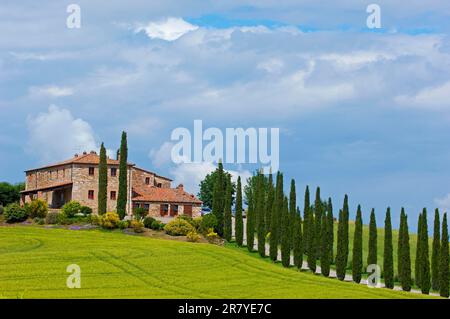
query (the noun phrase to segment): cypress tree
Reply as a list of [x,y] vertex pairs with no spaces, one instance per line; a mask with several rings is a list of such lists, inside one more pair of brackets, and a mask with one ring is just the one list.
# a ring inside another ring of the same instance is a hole
[[316,258],[320,258],[321,248],[321,236],[322,208],[322,202],[320,196],[320,187],[317,187],[316,191],[316,195],[314,209],[314,219],[315,223],[314,226],[315,230],[314,235],[315,250]]
[[128,153],[127,140],[127,136],[126,132],[122,132],[121,142],[120,149],[119,172],[119,181],[117,201],[117,213],[122,220],[126,214],[127,198],[128,193],[127,180],[127,161]]
[[271,219],[271,215],[274,198],[274,193],[273,176],[271,172],[270,171],[268,182],[267,198],[265,208],[266,212],[265,221],[265,232],[266,234],[270,232],[271,226],[270,228]]
[[409,232],[407,219],[407,215],[404,213],[404,209],[402,207],[402,216],[401,223],[403,223],[402,230],[402,235],[401,239],[402,243],[401,245],[402,249],[398,254],[399,261],[401,260],[402,267],[399,271],[399,275],[402,288],[405,291],[411,291],[411,260],[410,251]]
[[390,208],[388,207],[386,212],[385,225],[384,248],[384,265],[383,269],[384,275],[384,279],[386,288],[392,289],[394,286],[394,272],[393,255],[392,232],[391,216],[390,212]]
[[330,250],[329,245],[330,247],[330,238],[329,234],[332,229],[329,225],[328,218],[329,217],[325,214],[322,215],[322,219],[321,228],[322,226],[321,235],[321,250],[320,259],[321,273],[326,277],[328,277],[330,272],[330,261],[331,257]]
[[449,239],[448,235],[447,216],[446,212],[443,217],[442,228],[442,235],[440,251],[440,265],[439,280],[440,296],[448,298],[449,296]]
[[231,211],[232,201],[232,187],[231,176],[227,176],[229,177],[225,177],[226,181],[225,201],[224,202],[224,239],[230,242],[232,237],[232,215]]
[[344,234],[343,238],[344,242],[344,266],[346,269],[348,264],[349,246],[349,212],[348,197],[349,196],[345,195],[344,200],[343,210],[344,224]]
[[439,259],[440,247],[440,218],[439,211],[436,207],[435,211],[434,226],[433,240],[432,247],[432,258],[431,262],[432,278],[432,289],[439,292],[439,263],[440,257]]
[[102,143],[100,148],[100,152],[98,169],[99,173],[98,182],[98,214],[101,215],[105,214],[107,210],[107,186],[108,182],[107,171],[107,163],[106,150],[103,143]]
[[362,214],[360,205],[358,205],[356,219],[355,224],[354,239],[353,244],[352,265],[352,269],[353,281],[359,284],[361,280],[362,270],[363,265],[362,262],[363,254],[362,249],[363,229]]
[[291,239],[291,234],[289,230],[290,229],[289,220],[290,222],[289,213],[288,201],[287,197],[284,197],[283,203],[282,216],[282,227],[281,250],[281,255],[282,265],[285,267],[289,267],[290,263]]
[[430,269],[429,252],[428,239],[428,233],[427,212],[425,207],[422,214],[422,220],[421,243],[421,253],[420,272],[420,276],[421,290],[423,294],[429,294],[431,286]]
[[405,212],[403,206],[401,209],[400,220],[400,222],[398,236],[397,260],[397,266],[398,278],[400,282],[402,282],[403,264],[403,257],[402,259],[403,250],[402,246],[404,241],[404,222]]
[[242,193],[241,178],[239,175],[237,182],[236,204],[235,207],[236,211],[235,216],[235,239],[238,246],[242,246],[243,244],[243,224],[242,203]]
[[270,258],[272,261],[276,261],[278,256],[279,232],[279,228],[281,227],[279,217],[281,213],[279,208],[281,200],[281,207],[282,205],[282,196],[283,192],[282,185],[283,184],[282,180],[282,176],[280,172],[277,173],[274,201],[273,201],[271,217],[271,221],[270,226],[271,224],[270,238],[269,243],[270,241]]
[[[307,240],[307,259],[308,267],[314,274],[316,270],[316,263],[317,259],[316,254],[317,251],[315,243],[315,218],[314,214],[311,211],[307,213],[308,222],[307,223],[308,227],[307,229],[308,233]],[[311,208],[308,209],[311,210]]]
[[[253,251],[254,245],[254,235],[255,231],[254,218],[254,194],[251,194],[250,198],[246,199],[248,200],[248,206],[246,220],[246,233],[247,249],[251,252]],[[251,193],[253,192],[252,190]]]
[[303,244],[307,251],[309,246],[308,238],[309,234],[308,225],[309,221],[309,217],[307,216],[310,210],[310,197],[309,186],[307,185],[305,190],[304,201],[303,220],[303,232],[305,243]]
[[290,191],[289,198],[289,217],[290,223],[289,221],[291,244],[291,249],[293,249],[294,245],[295,228],[295,224],[297,212],[296,197],[296,190],[295,183],[294,179],[291,179]]
[[224,235],[224,215],[225,197],[226,179],[223,168],[223,165],[221,161],[219,161],[218,165],[216,181],[213,190],[212,208],[212,212],[215,216],[217,220],[217,228],[216,230],[219,235],[222,236]]
[[421,277],[420,279],[421,271],[421,255],[422,257],[421,250],[422,246],[421,241],[421,237],[422,231],[421,233],[422,225],[422,215],[420,212],[418,220],[417,233],[416,253],[415,260],[415,282],[416,286],[420,288],[421,286]]
[[297,268],[300,269],[302,268],[303,260],[303,250],[304,252],[303,245],[302,223],[300,212],[297,208],[296,218],[295,219],[294,241],[293,247],[294,259],[294,263]]
[[327,212],[327,219],[329,230],[329,243],[328,241],[329,248],[329,252],[330,264],[333,264],[334,258],[334,248],[333,250],[334,244],[334,220],[332,202],[331,198],[328,199]]
[[375,212],[373,208],[372,208],[370,216],[369,233],[368,254],[367,263],[368,265],[377,264],[377,229]]
[[344,238],[343,240],[344,234],[344,218],[342,208],[339,212],[338,226],[337,235],[337,250],[335,262],[336,264],[336,272],[337,278],[341,281],[345,279],[345,272],[346,268],[344,256],[345,251],[344,250]]
[[256,208],[257,218],[257,233],[258,251],[261,257],[265,257],[265,202],[264,179],[264,175],[260,172],[258,176],[257,189],[257,201],[256,205],[257,209]]

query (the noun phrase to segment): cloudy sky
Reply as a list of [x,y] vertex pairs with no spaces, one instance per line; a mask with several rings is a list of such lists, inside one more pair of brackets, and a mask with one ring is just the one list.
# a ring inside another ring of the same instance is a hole
[[[192,129],[194,119],[202,119],[204,127],[233,128],[280,127],[280,167],[286,179],[295,178],[300,199],[305,186],[321,186],[322,194],[333,198],[336,207],[341,205],[344,194],[348,193],[353,211],[360,202],[367,218],[370,208],[375,206],[380,224],[387,205],[393,208],[394,224],[398,225],[398,212],[403,205],[414,224],[421,207],[450,209],[450,5],[447,0],[378,1],[381,11],[381,29],[368,29],[366,25],[368,1],[347,0],[341,1],[286,0],[146,1],[91,0],[67,1],[3,1],[0,6],[0,181],[22,182],[25,169],[71,157],[74,153],[98,148],[103,140],[112,153],[117,149],[122,129],[128,132],[131,161],[184,183],[189,190],[196,191],[199,179],[215,167],[211,163],[175,165],[170,159],[170,134],[177,126]],[[66,27],[67,5],[77,3],[81,9],[81,29],[70,29]],[[255,169],[255,165],[227,165],[227,169],[246,177]]]

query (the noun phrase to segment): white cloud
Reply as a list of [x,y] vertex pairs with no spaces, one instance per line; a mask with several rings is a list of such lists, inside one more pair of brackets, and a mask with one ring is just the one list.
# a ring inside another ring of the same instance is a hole
[[52,85],[48,85],[50,86],[34,87],[36,86],[30,87],[29,91],[32,96],[41,96],[60,97],[69,96],[74,94],[74,90],[72,88],[68,87],[60,87]]
[[164,20],[150,22],[146,25],[141,25],[134,29],[136,33],[143,31],[146,33],[149,38],[154,39],[162,39],[168,41],[172,41],[176,40],[185,34],[191,31],[198,29],[198,26],[191,24],[180,18],[170,17]]
[[445,196],[446,197],[440,198],[438,198],[434,200],[435,204],[440,208],[441,212],[441,213],[448,212],[450,211],[450,193]]
[[27,151],[37,155],[43,163],[49,163],[70,158],[76,153],[84,151],[98,150],[99,146],[94,137],[94,133],[92,127],[85,121],[79,118],[74,118],[70,111],[51,104],[47,112],[42,113],[35,117],[28,116],[28,128],[29,134],[28,147]]
[[163,166],[165,164],[172,163],[171,156],[171,152],[174,145],[173,143],[169,142],[164,142],[158,149],[154,148],[153,147],[150,151],[149,156],[151,159],[154,166],[159,167]]
[[401,95],[395,98],[396,102],[402,105],[406,106],[410,106],[431,109],[446,109],[450,108],[450,81],[443,84],[437,86],[429,87],[425,88],[421,90],[416,94],[412,95]]
[[143,118],[135,119],[131,122],[128,125],[126,129],[127,133],[134,135],[144,136],[148,136],[153,135],[159,131],[162,127],[163,126],[160,119],[159,119],[155,117],[145,117]]

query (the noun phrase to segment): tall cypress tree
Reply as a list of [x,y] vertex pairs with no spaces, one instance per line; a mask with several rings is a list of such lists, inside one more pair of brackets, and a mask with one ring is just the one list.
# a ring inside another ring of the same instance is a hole
[[281,251],[281,255],[282,265],[285,267],[289,267],[290,263],[291,239],[291,232],[289,231],[290,227],[289,222],[290,222],[289,213],[288,198],[284,197],[283,203],[282,216],[282,226]]
[[265,257],[265,234],[266,236],[265,229],[265,201],[264,180],[264,176],[261,172],[258,174],[257,191],[257,201],[256,205],[257,209],[256,208],[257,218],[257,233],[258,251],[261,257]]
[[376,221],[375,210],[372,208],[370,216],[369,232],[369,236],[368,251],[367,265],[377,264],[377,246],[378,248],[377,241],[377,226]]
[[384,265],[383,269],[384,275],[384,279],[386,288],[392,289],[394,286],[394,272],[393,255],[392,232],[391,216],[390,212],[390,208],[388,207],[386,212],[385,225],[384,248]]
[[235,207],[236,211],[235,216],[235,239],[238,246],[242,246],[243,244],[243,224],[242,203],[242,193],[241,178],[239,175],[237,182],[236,204]]
[[254,236],[255,232],[254,217],[254,210],[255,202],[254,197],[253,190],[251,190],[249,195],[250,195],[248,199],[247,197],[248,205],[246,220],[246,234],[247,248],[250,252],[253,251],[254,245]]
[[421,271],[421,256],[422,258],[421,250],[422,246],[421,242],[422,226],[422,214],[420,213],[418,218],[417,235],[416,251],[415,262],[415,276],[414,278],[416,286],[420,288],[421,286],[421,277],[420,279]]
[[[270,241],[269,239],[270,245],[270,258],[272,261],[276,261],[278,256],[278,245],[280,241],[278,236],[279,232],[279,228],[281,227],[280,222],[279,216],[281,213],[279,207],[282,206],[282,201],[283,187],[282,176],[280,172],[277,173],[275,192],[274,201],[273,201],[271,217],[271,222]],[[279,204],[281,200],[281,205]]]
[[107,210],[107,187],[108,183],[107,170],[107,163],[106,150],[103,143],[102,143],[100,148],[100,152],[98,169],[99,173],[98,182],[98,214],[101,215],[105,214]]
[[344,242],[343,248],[344,246],[344,254],[343,256],[344,258],[343,263],[344,261],[344,266],[346,269],[348,265],[349,245],[349,213],[348,196],[346,195],[345,194],[343,208],[344,225],[343,226],[344,234],[343,238]]
[[317,187],[314,208],[314,220],[315,222],[314,229],[315,227],[314,238],[316,258],[320,258],[321,248],[321,237],[322,209],[322,203],[320,195],[320,187]]
[[356,218],[353,244],[352,265],[352,269],[353,281],[360,284],[362,273],[362,269],[363,265],[362,263],[363,253],[362,248],[363,230],[361,206],[358,205]]
[[327,219],[329,231],[329,240],[328,238],[329,252],[330,264],[333,264],[334,260],[334,248],[333,250],[334,244],[334,222],[333,209],[332,202],[331,198],[328,199],[327,212]]
[[308,238],[309,234],[308,225],[309,221],[309,217],[307,216],[310,210],[310,197],[309,186],[307,185],[305,190],[304,201],[303,220],[303,228],[304,242],[305,240],[304,246],[307,251],[309,246]]
[[344,234],[343,225],[344,222],[342,209],[340,210],[339,211],[338,223],[337,236],[337,249],[335,261],[336,267],[336,274],[338,279],[342,281],[345,277],[345,267],[343,264],[343,238]]
[[440,296],[448,298],[449,296],[449,240],[448,233],[447,216],[446,212],[443,217],[442,228],[442,237],[440,251],[440,271],[439,275],[440,281],[439,285],[440,291]]
[[213,191],[212,208],[212,212],[215,216],[217,220],[217,233],[222,237],[224,233],[224,213],[225,199],[226,177],[223,169],[223,165],[220,160],[218,164],[217,175]]
[[232,201],[232,186],[231,177],[229,174],[226,178],[225,176],[226,182],[225,194],[224,209],[224,239],[230,242],[232,237],[232,215],[231,211]]
[[429,252],[428,239],[428,233],[427,212],[425,207],[423,210],[422,216],[421,245],[421,253],[420,272],[420,276],[421,290],[423,294],[429,294],[431,286],[430,269]]
[[[317,259],[316,254],[317,251],[315,243],[315,218],[314,213],[310,211],[306,214],[308,219],[307,226],[308,224],[307,231],[308,232],[307,239],[307,259],[308,267],[314,274],[316,270],[316,263]],[[311,210],[311,208],[308,209]]]
[[295,182],[293,178],[291,181],[289,199],[289,217],[290,223],[289,221],[291,244],[291,249],[293,249],[294,245],[295,228],[295,224],[297,212],[296,197],[296,191]]
[[270,224],[271,222],[271,215],[274,198],[274,192],[273,177],[272,172],[270,172],[268,180],[267,201],[266,199],[265,206],[266,213],[265,220],[265,232],[266,234],[270,232],[271,228]]
[[121,219],[125,218],[126,213],[127,199],[128,195],[127,178],[127,161],[128,153],[127,140],[127,136],[126,132],[122,132],[121,143],[120,148],[119,171],[119,181],[117,201],[117,212]]
[[432,289],[438,291],[439,291],[439,260],[440,260],[439,256],[440,250],[440,218],[439,211],[436,207],[435,211],[434,226],[434,230],[432,248],[432,258],[431,262],[432,278]]
[[404,222],[405,212],[403,206],[401,209],[400,219],[400,223],[398,235],[398,239],[397,258],[397,266],[398,278],[400,282],[402,282],[403,264],[403,260],[402,256],[403,252],[403,247],[404,238],[403,240],[404,234]]
[[326,213],[322,215],[322,219],[321,228],[322,226],[321,235],[321,250],[320,259],[321,273],[326,277],[328,277],[330,272],[330,263],[331,259],[330,248],[330,238],[329,234],[332,229],[329,224],[328,220],[329,216],[328,217]]
[[401,239],[402,243],[401,245],[402,249],[398,254],[399,261],[402,260],[401,264],[402,266],[399,271],[399,275],[401,283],[402,289],[405,291],[411,291],[411,260],[410,251],[409,232],[407,219],[407,215],[404,213],[404,209],[402,209],[402,216],[401,223],[403,223],[402,230],[402,235]]
[[293,247],[294,259],[294,263],[297,268],[300,269],[302,268],[303,260],[303,254],[304,250],[303,245],[302,222],[300,212],[297,208],[296,218],[295,219],[294,240]]

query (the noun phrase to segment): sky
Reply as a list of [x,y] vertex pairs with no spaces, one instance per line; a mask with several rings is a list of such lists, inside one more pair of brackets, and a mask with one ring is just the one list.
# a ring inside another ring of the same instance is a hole
[[[122,129],[128,132],[129,161],[175,179],[173,184],[183,183],[188,191],[197,193],[199,181],[215,167],[214,163],[176,164],[170,158],[172,130],[182,126],[192,131],[194,120],[203,120],[203,127],[232,128],[280,128],[280,166],[287,186],[292,178],[296,179],[298,202],[302,208],[304,187],[308,184],[313,191],[320,185],[323,198],[331,197],[336,208],[341,206],[344,195],[348,193],[352,216],[360,203],[366,223],[372,206],[376,211],[378,224],[382,225],[386,207],[391,206],[394,226],[398,226],[400,207],[405,207],[413,230],[421,209],[427,206],[429,214],[437,207],[444,211],[450,209],[450,5],[447,0],[378,1],[227,0],[145,1],[92,0],[50,1],[15,1],[3,0],[0,5],[0,181],[23,182],[25,169],[70,158],[73,154],[97,149],[103,141],[112,156],[119,146]],[[378,4],[381,10],[381,29],[368,29],[366,7],[372,3]],[[67,28],[67,6],[74,3],[81,8],[81,28]],[[252,164],[224,165],[235,176],[249,177],[258,166]]]

